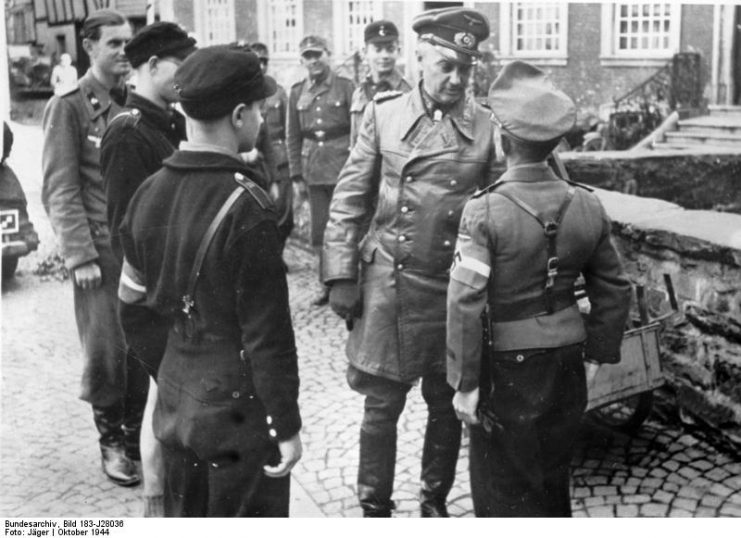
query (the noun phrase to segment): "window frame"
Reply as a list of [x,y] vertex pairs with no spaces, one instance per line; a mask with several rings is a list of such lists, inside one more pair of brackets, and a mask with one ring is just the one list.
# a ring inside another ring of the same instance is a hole
[[[602,65],[609,66],[662,66],[680,50],[681,40],[682,4],[665,0],[664,2],[612,2],[602,5],[601,42],[601,51],[600,60]],[[618,50],[619,31],[618,27],[619,21],[618,15],[620,7],[624,5],[631,6],[657,3],[668,4],[671,10],[669,16],[670,25],[669,36],[669,48],[662,49]]]
[[[565,66],[568,61],[568,40],[569,6],[566,2],[508,2],[500,4],[500,55],[502,60],[524,60],[540,65]],[[516,10],[519,4],[525,7],[550,6],[560,9],[558,41],[560,46],[558,50],[550,51],[519,51],[514,47],[517,36],[515,32],[516,18]]]
[[372,9],[372,21],[383,19],[383,3],[376,0],[333,0],[333,28],[334,32],[333,47],[333,53],[339,58],[344,58],[363,48],[364,44],[363,27],[355,35],[358,40],[358,46],[355,50],[351,48],[351,39],[350,37],[352,26],[344,23],[350,15],[349,8],[351,3],[357,1],[367,1]]
[[228,14],[225,20],[232,24],[225,24],[223,28],[227,30],[227,35],[223,37],[217,37],[217,41],[208,39],[208,9],[209,0],[202,0],[196,3],[197,7],[195,15],[195,21],[196,33],[200,47],[221,44],[226,44],[236,40],[236,27],[235,0],[225,0]]
[[[268,46],[270,59],[281,60],[294,60],[299,57],[299,42],[304,36],[304,4],[303,0],[258,0],[258,9],[260,26],[266,30],[261,40]],[[272,7],[280,3],[287,4],[290,2],[294,3],[296,7],[296,26],[290,33],[289,38],[285,41],[288,46],[288,50],[276,51],[276,41],[273,36],[274,24]]]

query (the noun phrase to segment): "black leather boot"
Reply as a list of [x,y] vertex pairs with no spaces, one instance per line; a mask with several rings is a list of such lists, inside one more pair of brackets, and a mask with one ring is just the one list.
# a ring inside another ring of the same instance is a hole
[[115,483],[122,486],[134,486],[140,482],[141,478],[134,462],[126,456],[125,452],[122,427],[123,417],[123,405],[115,405],[108,407],[93,407],[95,424],[100,434],[101,463],[104,474]]
[[421,517],[449,517],[446,505],[446,500],[455,479],[455,469],[459,453],[461,434],[461,423],[452,412],[429,414],[423,450],[421,479],[422,483],[420,494],[420,507]]
[[133,461],[141,461],[139,441],[144,410],[146,404],[149,386],[149,376],[142,364],[137,360],[130,350],[127,359],[127,380],[122,427],[123,440],[126,456]]
[[395,506],[391,498],[394,479],[394,473],[396,457],[396,434],[369,434],[361,429],[360,438],[360,457],[358,475],[358,497],[363,513],[363,517],[391,517],[391,513]]

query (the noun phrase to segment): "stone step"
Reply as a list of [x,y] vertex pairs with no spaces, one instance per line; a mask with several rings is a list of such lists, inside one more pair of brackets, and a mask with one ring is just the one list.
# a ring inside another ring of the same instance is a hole
[[726,115],[741,116],[741,106],[735,105],[710,105],[708,108],[711,116],[721,116]]
[[672,144],[691,145],[696,145],[719,146],[736,148],[741,152],[741,134],[709,133],[699,133],[679,131],[675,131],[666,133],[667,142]]
[[732,135],[741,135],[741,123],[737,124],[698,124],[690,123],[686,124],[681,122],[679,124],[679,132],[703,135],[715,135],[719,136]]

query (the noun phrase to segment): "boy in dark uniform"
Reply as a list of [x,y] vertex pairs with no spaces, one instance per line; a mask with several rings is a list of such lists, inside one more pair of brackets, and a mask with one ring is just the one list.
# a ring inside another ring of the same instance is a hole
[[[118,230],[132,196],[147,177],[159,170],[163,160],[174,152],[180,142],[186,138],[184,117],[171,106],[179,99],[173,87],[174,72],[184,58],[195,50],[195,40],[177,25],[170,22],[156,22],[144,28],[123,48],[136,74],[136,88],[128,94],[125,110],[111,120],[101,140],[101,169],[106,196],[107,214],[113,251],[120,264],[124,260]],[[144,516],[156,516],[161,514],[163,471],[160,449],[151,431],[151,417],[156,396],[156,385],[152,385],[153,394],[149,395],[141,437],[142,476],[145,501]],[[146,397],[149,384],[149,377],[143,367],[136,369],[133,365],[129,370],[129,387]],[[145,398],[135,400],[143,405]],[[129,441],[139,443],[138,438]]]
[[[573,443],[588,398],[584,362],[613,363],[620,361],[620,346],[632,292],[610,238],[611,224],[598,198],[587,189],[560,179],[550,169],[545,160],[574,124],[576,109],[570,98],[555,88],[540,69],[519,60],[505,66],[489,91],[489,103],[507,161],[507,171],[496,184],[473,196],[463,210],[448,290],[447,337],[447,379],[456,392],[452,402],[458,417],[470,425],[470,475],[476,516],[570,517],[569,470]],[[575,302],[573,285],[581,272],[592,308],[585,324]],[[481,314],[489,307],[491,352],[482,359],[482,335]],[[481,400],[489,410],[481,427],[477,409]],[[481,379],[481,371],[488,371],[487,379]]]
[[134,195],[121,228],[125,259],[119,290],[124,331],[135,351],[145,357],[161,347],[146,328],[165,323],[169,330],[157,373],[158,397],[154,415],[154,432],[164,449],[165,475],[164,509],[167,516],[288,516],[290,471],[301,455],[297,360],[285,275],[282,269],[275,212],[267,194],[249,177],[251,173],[238,154],[253,149],[261,123],[260,102],[276,90],[262,75],[257,56],[234,47],[218,46],[201,49],[187,58],[175,73],[175,85],[187,118],[189,138]]

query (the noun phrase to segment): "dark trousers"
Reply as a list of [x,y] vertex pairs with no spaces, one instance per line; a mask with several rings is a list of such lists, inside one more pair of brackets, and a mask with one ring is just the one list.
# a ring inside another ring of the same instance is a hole
[[121,268],[106,238],[95,243],[99,256],[97,262],[101,268],[102,282],[98,288],[85,290],[73,283],[74,306],[78,332],[83,349],[84,362],[80,398],[92,404],[95,422],[100,434],[100,445],[110,446],[121,444],[125,439],[129,455],[138,459],[138,437],[148,390],[148,375],[126,346],[117,311],[118,304],[117,291]]
[[263,465],[276,463],[277,447],[271,445],[269,451],[241,451],[222,461],[203,461],[188,449],[175,449],[163,445],[165,468],[164,510],[167,517],[289,517],[290,475],[280,478],[270,478],[264,474]]
[[477,517],[570,517],[569,467],[581,417],[586,405],[587,395],[582,346],[578,345],[549,350],[529,357],[523,362],[491,361],[491,379],[493,387],[492,406],[501,425],[488,434],[480,427],[471,427],[470,448],[470,473],[474,510]]
[[318,257],[318,265],[317,269],[320,282],[322,281],[322,249],[324,232],[329,216],[329,209],[335,185],[307,185],[311,224],[311,244]]
[[[358,494],[360,503],[366,514],[375,512],[386,516],[393,505],[391,501],[395,471],[397,431],[397,423],[406,401],[411,385],[390,380],[363,372],[350,365],[347,374],[348,383],[352,389],[366,397],[360,436],[360,455],[358,477]],[[423,452],[421,476],[423,496],[436,498],[443,504],[453,484],[461,437],[461,423],[457,418],[452,406],[453,389],[447,384],[445,374],[430,374],[422,378],[422,394],[428,408],[428,415]]]

